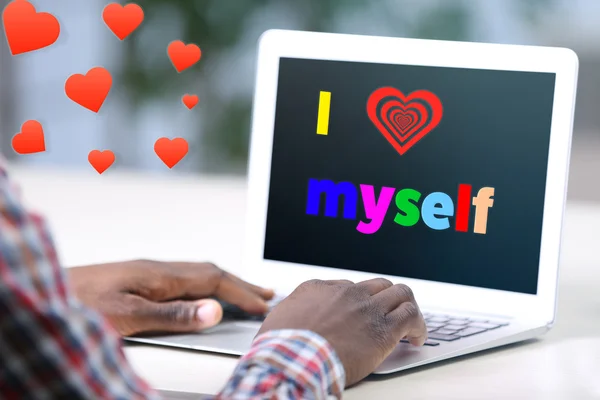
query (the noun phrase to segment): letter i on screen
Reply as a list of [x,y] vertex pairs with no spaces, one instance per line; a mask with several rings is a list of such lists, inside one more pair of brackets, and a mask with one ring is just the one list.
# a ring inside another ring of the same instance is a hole
[[331,92],[321,91],[320,93],[319,102],[317,124],[317,135],[328,135],[330,114],[331,98]]

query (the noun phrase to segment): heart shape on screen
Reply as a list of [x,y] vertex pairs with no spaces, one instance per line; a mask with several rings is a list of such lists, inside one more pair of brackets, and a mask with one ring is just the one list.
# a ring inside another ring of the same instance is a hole
[[418,90],[406,96],[399,90],[392,87],[383,87],[372,93],[367,102],[367,114],[375,126],[400,155],[404,154],[439,124],[443,114],[443,107],[439,98],[432,92],[425,90]]

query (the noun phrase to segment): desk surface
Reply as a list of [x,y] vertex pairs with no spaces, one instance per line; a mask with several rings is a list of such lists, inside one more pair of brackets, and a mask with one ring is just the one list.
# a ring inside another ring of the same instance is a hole
[[[23,188],[25,199],[30,205],[47,216],[54,232],[63,263],[68,266],[140,258],[167,260],[212,261],[234,273],[240,273],[241,249],[245,200],[245,181],[236,178],[152,177],[107,171],[106,176],[85,173],[34,170],[15,168],[12,172]],[[433,365],[383,378],[370,378],[346,392],[346,399],[435,399],[600,399],[600,253],[598,249],[600,242],[600,204],[568,203],[562,254],[558,318],[556,326],[550,333],[537,340]],[[133,344],[125,350],[135,369],[154,386],[161,389],[216,394],[235,366],[237,359],[232,357]]]

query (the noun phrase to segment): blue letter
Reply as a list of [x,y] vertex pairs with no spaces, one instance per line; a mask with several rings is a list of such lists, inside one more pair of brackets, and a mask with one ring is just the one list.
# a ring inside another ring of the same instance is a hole
[[356,219],[358,193],[355,187],[351,182],[341,182],[337,184],[330,180],[325,180],[309,179],[308,196],[306,209],[306,213],[310,215],[319,215],[322,194],[325,194],[325,216],[330,217],[337,217],[340,201],[342,195],[344,200],[343,207],[343,216],[347,219]]
[[[449,217],[454,215],[454,205],[452,199],[447,194],[439,192],[434,192],[426,197],[423,202],[421,212],[422,218],[426,225],[435,230],[442,230],[450,228]],[[439,204],[442,207],[435,207]],[[442,216],[442,218],[438,218],[437,216]]]

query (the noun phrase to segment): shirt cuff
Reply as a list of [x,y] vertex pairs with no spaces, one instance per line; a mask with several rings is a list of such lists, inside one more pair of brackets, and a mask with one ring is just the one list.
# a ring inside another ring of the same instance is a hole
[[[323,399],[334,398],[340,399],[345,385],[345,373],[343,365],[331,345],[322,336],[307,330],[275,330],[264,333],[256,338],[250,351],[241,359],[236,372],[245,374],[246,384],[255,385],[252,389],[240,387],[242,393],[248,394],[249,389],[254,396],[261,396],[261,390],[256,391],[261,387],[272,393],[275,385],[275,376],[284,385],[294,386],[289,388],[291,392],[303,398]],[[264,372],[256,377],[261,381],[250,383],[251,379],[247,380],[255,366]]]

